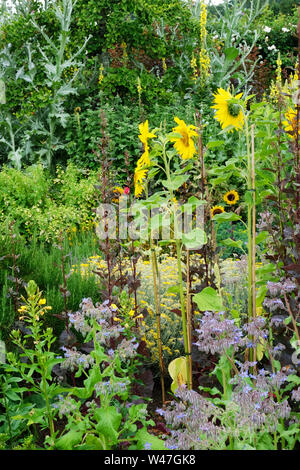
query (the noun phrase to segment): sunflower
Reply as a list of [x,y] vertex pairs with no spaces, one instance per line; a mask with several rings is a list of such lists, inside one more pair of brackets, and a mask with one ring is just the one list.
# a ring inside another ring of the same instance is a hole
[[136,197],[140,197],[144,189],[144,181],[147,175],[147,172],[148,170],[138,166],[137,167],[135,170],[134,178],[135,190],[135,195]]
[[153,133],[149,132],[149,124],[147,119],[145,122],[140,124],[139,127],[139,129],[140,133],[139,138],[144,145],[147,146],[148,144],[148,139],[156,137],[157,136]]
[[195,131],[196,127],[192,125],[187,126],[185,122],[177,117],[173,118],[178,125],[179,126],[173,128],[173,132],[177,133],[181,135],[181,137],[171,139],[171,142],[175,142],[174,147],[183,160],[194,158],[193,157],[196,152],[195,144],[192,137],[196,137],[199,135]]
[[149,132],[149,127],[148,120],[147,120],[139,125],[139,129],[140,133],[139,138],[144,145],[144,152],[140,159],[139,160],[137,166],[141,167],[146,166],[150,166],[149,149],[148,143],[148,139],[156,137],[157,136],[153,133]]
[[225,194],[223,198],[226,203],[231,205],[236,204],[236,203],[239,199],[239,197],[238,193],[234,190],[230,190]]
[[145,147],[146,147],[144,152],[140,158],[137,163],[137,167],[143,168],[141,167],[147,167],[151,165],[151,163],[149,155],[148,145],[145,145]]
[[222,206],[214,206],[211,210],[211,216],[213,217],[218,214],[220,214],[226,211],[224,209]]
[[[241,107],[240,99],[243,93],[241,93],[233,97],[229,91],[229,87],[227,91],[219,87],[217,94],[214,94],[215,100],[214,98],[215,105],[211,107],[217,110],[215,116],[216,119],[220,122],[222,129],[232,126],[237,130],[241,130],[244,124],[244,118],[243,113]],[[234,131],[231,128],[230,132]]]
[[[297,113],[295,109],[289,108],[286,114],[285,115],[286,121],[283,121],[283,125],[285,126],[285,131],[291,135],[291,137],[295,138],[296,133],[297,121]],[[298,132],[300,135],[300,123],[298,126]]]

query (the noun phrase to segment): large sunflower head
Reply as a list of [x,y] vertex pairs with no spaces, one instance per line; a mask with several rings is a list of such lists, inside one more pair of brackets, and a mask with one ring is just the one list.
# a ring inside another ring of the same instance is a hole
[[184,160],[193,158],[193,157],[196,152],[195,144],[192,138],[199,135],[195,132],[196,127],[192,125],[188,125],[182,120],[175,116],[174,120],[178,124],[174,129],[173,127],[173,132],[177,133],[181,135],[181,137],[171,139],[171,142],[174,142],[174,147],[178,153]]
[[211,216],[213,217],[218,214],[220,214],[226,211],[224,209],[222,206],[214,206],[211,210]]
[[[287,112],[285,115],[286,121],[283,121],[283,125],[286,132],[290,134],[292,138],[296,138],[297,126],[297,113],[295,109],[289,108]],[[298,125],[298,134],[300,134],[300,122]]]
[[239,197],[238,193],[234,190],[230,190],[225,194],[223,198],[226,203],[231,205],[236,204],[236,203],[239,199]]
[[[241,107],[242,104],[240,100],[242,93],[235,96],[236,97],[232,96],[228,89],[227,91],[219,87],[218,92],[214,94],[215,99],[214,100],[215,105],[211,107],[216,109],[215,118],[220,122],[222,129],[226,129],[227,127],[232,126],[237,130],[241,130],[244,124],[244,116]],[[233,128],[229,131],[232,132]]]

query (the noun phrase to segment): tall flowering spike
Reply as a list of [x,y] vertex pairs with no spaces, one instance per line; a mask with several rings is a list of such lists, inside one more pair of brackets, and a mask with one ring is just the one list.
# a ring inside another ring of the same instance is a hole
[[206,27],[207,21],[207,6],[204,0],[201,0],[201,13],[200,15],[201,47],[199,59],[200,63],[201,81],[205,82],[209,75],[210,59],[206,47],[206,41],[207,31]]
[[[241,110],[242,103],[241,101],[242,93],[240,93],[234,97],[230,93],[228,87],[227,91],[219,87],[218,92],[214,94],[215,99],[214,100],[215,105],[210,108],[216,109],[215,118],[220,122],[222,129],[226,129],[227,127],[232,126],[237,130],[241,130],[244,124],[244,118],[242,108]],[[232,129],[229,131],[232,132]]]
[[192,137],[196,137],[199,135],[195,131],[196,127],[192,125],[188,125],[182,120],[177,117],[173,118],[178,125],[173,129],[173,133],[174,132],[182,135],[178,138],[172,138],[170,142],[174,142],[174,147],[183,160],[194,158],[193,157],[196,152],[195,144]]

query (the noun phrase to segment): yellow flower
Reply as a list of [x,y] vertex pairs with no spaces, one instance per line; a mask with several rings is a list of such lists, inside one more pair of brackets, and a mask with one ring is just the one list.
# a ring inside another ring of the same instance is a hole
[[144,181],[147,175],[147,171],[149,170],[139,167],[137,167],[135,171],[134,177],[135,191],[135,195],[136,197],[140,197],[144,189]]
[[224,200],[227,204],[231,205],[236,204],[236,203],[239,199],[239,195],[238,194],[235,190],[229,190],[224,196]]
[[38,303],[38,305],[45,305],[46,303],[46,299],[42,298],[44,299],[40,299]]
[[[289,108],[285,116],[287,120],[282,122],[285,128],[285,131],[290,134],[292,138],[295,138],[296,134],[297,126],[297,113],[295,109]],[[300,122],[298,125],[298,134],[300,134]]]
[[149,152],[148,145],[146,145],[145,151],[140,158],[137,163],[137,167],[141,168],[150,166],[151,162],[149,156]]
[[19,314],[20,313],[22,313],[28,310],[27,306],[23,305],[18,309]]
[[139,127],[140,134],[139,137],[141,141],[144,145],[147,145],[148,143],[148,139],[156,137],[156,135],[150,132],[149,131],[149,124],[147,119],[145,122],[140,124]]
[[124,194],[124,190],[120,187],[114,187],[116,188],[112,191],[115,193],[119,193],[118,194],[122,195]]
[[[244,118],[242,110],[239,101],[243,93],[241,93],[233,97],[229,91],[229,87],[227,91],[219,87],[217,94],[214,94],[215,100],[214,98],[215,105],[211,107],[217,110],[215,116],[216,119],[220,122],[222,129],[232,126],[237,130],[241,130],[244,124]],[[231,128],[230,132],[234,131]]]
[[215,215],[220,214],[224,212],[225,212],[223,207],[221,206],[214,206],[211,210],[211,216],[214,217]]
[[171,139],[171,142],[175,142],[174,147],[178,153],[184,160],[193,158],[196,151],[195,145],[192,137],[196,137],[199,135],[195,131],[196,127],[192,125],[187,126],[185,122],[177,117],[173,118],[178,125],[179,126],[173,128],[173,132],[181,134],[181,137]]

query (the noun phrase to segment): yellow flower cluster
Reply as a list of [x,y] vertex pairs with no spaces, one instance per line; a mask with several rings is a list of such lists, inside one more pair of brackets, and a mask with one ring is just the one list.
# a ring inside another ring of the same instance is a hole
[[[231,190],[227,192],[223,197],[224,200],[227,204],[232,205],[236,204],[239,199],[239,195],[236,190]],[[225,210],[223,206],[213,206],[211,210],[211,217],[213,217],[218,214],[225,212]]]
[[102,63],[100,66],[99,73],[98,82],[99,86],[101,85],[104,78],[104,73],[103,75],[104,69],[104,67]]
[[198,74],[197,60],[196,59],[193,53],[190,63],[192,70],[193,70],[192,79],[195,83],[197,80],[199,75]]
[[210,59],[208,53],[206,49],[206,42],[207,32],[206,28],[207,20],[207,6],[204,0],[201,0],[201,4],[200,6],[201,10],[200,19],[200,28],[201,42],[200,59],[199,57],[200,65],[200,69],[201,79],[202,83],[205,83],[209,75],[210,65]]
[[144,145],[144,152],[138,161],[134,176],[135,194],[136,197],[140,197],[144,190],[144,182],[147,176],[148,168],[151,164],[149,156],[149,150],[148,139],[156,137],[157,136],[149,131],[149,124],[147,119],[145,122],[140,124],[139,127],[140,133],[139,138]]

